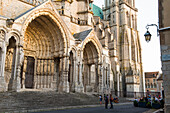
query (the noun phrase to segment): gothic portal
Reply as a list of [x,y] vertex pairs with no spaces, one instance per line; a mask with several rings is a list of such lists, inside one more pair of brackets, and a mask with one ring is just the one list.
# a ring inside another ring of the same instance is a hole
[[127,0],[105,0],[105,6],[102,11],[100,8],[94,5],[92,0],[12,0],[10,1],[2,0],[0,12],[0,91],[5,91],[12,90],[17,91],[28,90],[49,90],[62,92],[109,93],[112,91],[128,91],[135,92],[144,91],[142,63],[141,58],[141,49],[137,27],[137,18],[136,14],[137,10],[134,5],[134,0],[125,1]]

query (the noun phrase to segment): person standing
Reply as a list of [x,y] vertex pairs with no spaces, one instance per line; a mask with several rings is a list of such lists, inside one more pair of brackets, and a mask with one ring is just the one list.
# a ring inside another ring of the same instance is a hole
[[110,95],[110,106],[111,104],[110,109],[113,109],[113,98],[111,93]]
[[105,97],[105,109],[108,109],[108,95],[105,95],[104,99]]
[[148,90],[147,89],[146,96],[146,97],[150,95],[150,91]]
[[102,95],[99,95],[99,99],[101,105],[102,103]]

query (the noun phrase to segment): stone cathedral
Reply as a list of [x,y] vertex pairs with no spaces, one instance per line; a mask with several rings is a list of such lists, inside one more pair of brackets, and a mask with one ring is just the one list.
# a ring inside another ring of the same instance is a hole
[[135,7],[135,0],[105,0],[105,5],[103,6],[103,10],[93,4],[93,0],[0,0],[0,78],[0,91],[14,91],[31,90],[67,92],[98,93],[98,94],[109,93],[112,91],[143,92],[144,90],[144,80],[141,56],[141,48],[138,31],[137,30],[137,10]]

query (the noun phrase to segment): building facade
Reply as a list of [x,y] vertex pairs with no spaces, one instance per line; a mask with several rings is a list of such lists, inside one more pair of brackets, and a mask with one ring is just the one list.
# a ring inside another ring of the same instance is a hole
[[160,77],[159,72],[145,72],[145,91],[147,92],[148,89],[150,92],[159,92],[158,89],[158,80],[157,82],[159,75]]
[[[126,20],[126,12],[124,9],[131,10],[136,14],[137,9],[133,7],[128,6],[126,1],[115,1],[116,5],[112,5],[117,9],[123,6],[122,13],[115,12],[116,25],[112,25],[106,18],[103,20],[99,16],[93,16],[93,5],[88,5],[94,1],[90,0],[9,0],[11,1],[1,0],[0,15],[0,34],[1,32],[0,41],[0,90],[3,91],[11,90],[18,91],[30,89],[49,90],[64,92],[80,92],[103,93],[108,93],[111,91],[144,91],[142,63],[141,58],[141,50],[138,33],[135,22],[130,26],[126,25],[130,22]],[[135,20],[136,16],[134,14],[134,21]],[[127,13],[131,15],[131,12]],[[119,18],[121,13],[121,19]]]
[[170,111],[170,82],[169,84],[170,78],[170,38],[169,40],[170,34],[170,23],[169,19],[170,15],[169,14],[170,8],[168,4],[170,4],[170,1],[168,0],[159,0],[159,31],[160,37],[161,51],[162,63],[163,79],[163,86],[165,97],[165,113],[169,113]]
[[[104,19],[108,21],[110,26],[111,31],[114,35],[116,43],[116,57],[111,55],[110,58],[111,62],[114,62],[114,59],[117,58],[116,66],[111,67],[113,68],[116,67],[120,67],[112,70],[114,70],[120,73],[120,75],[121,76],[117,77],[122,79],[116,82],[119,82],[118,86],[121,91],[127,91],[134,92],[145,91],[144,80],[142,64],[141,47],[140,43],[139,34],[137,30],[137,11],[138,11],[135,7],[135,0],[105,0],[105,6],[103,9]],[[111,53],[114,53],[111,51],[115,51],[110,49]]]

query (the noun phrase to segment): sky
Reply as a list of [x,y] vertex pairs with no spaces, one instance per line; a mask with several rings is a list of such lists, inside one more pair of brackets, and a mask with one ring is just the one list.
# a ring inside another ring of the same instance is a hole
[[[146,28],[145,28],[147,24],[157,24],[158,26],[158,0],[135,0],[135,4],[138,11],[137,15],[138,15],[137,19],[138,25],[138,30],[140,35],[140,39],[142,48],[142,56],[143,68],[144,72],[149,72],[160,71],[161,73],[161,69],[160,52],[160,43],[159,36],[157,36],[157,28],[153,26],[149,27],[149,30],[152,35],[151,40],[148,44],[145,40],[145,39],[144,35],[146,31]],[[104,6],[104,0],[94,0],[94,4],[100,7],[102,7],[103,4]]]

